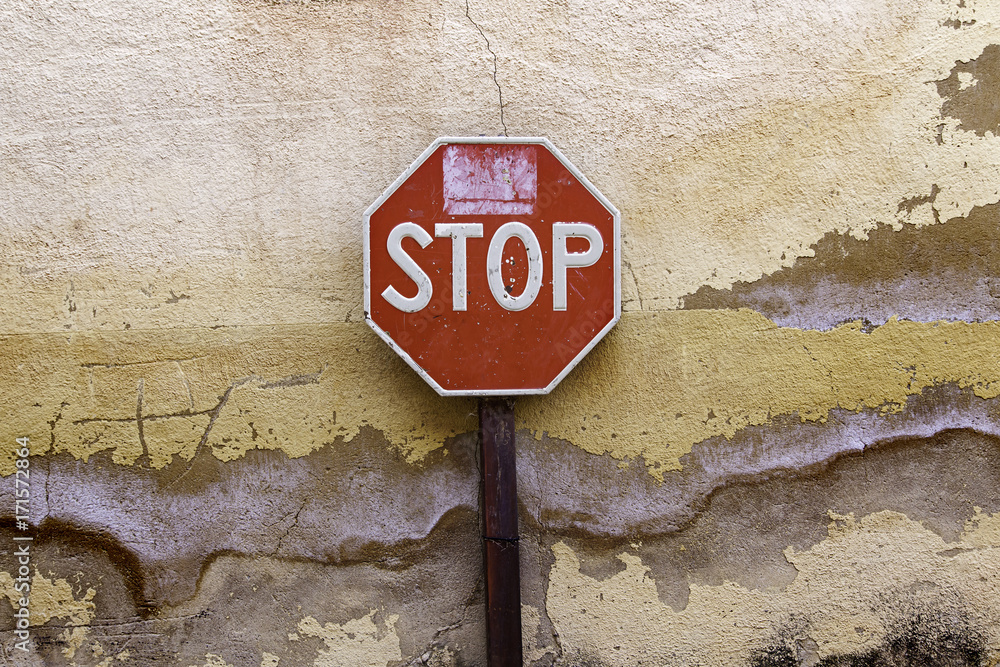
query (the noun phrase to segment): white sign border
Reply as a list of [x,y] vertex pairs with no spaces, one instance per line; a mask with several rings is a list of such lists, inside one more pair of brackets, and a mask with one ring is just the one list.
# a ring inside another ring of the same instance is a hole
[[[363,217],[363,245],[364,313],[367,324],[412,368],[440,395],[474,397],[497,396],[542,395],[550,393],[559,383],[621,319],[621,247],[620,212],[546,137],[484,137],[439,137],[426,149],[413,162],[366,210]],[[437,382],[379,326],[371,318],[370,233],[370,217],[440,146],[449,144],[533,144],[542,145],[552,153],[575,178],[613,215],[614,233],[614,316],[546,387],[540,388],[501,390],[460,390],[446,389]]]

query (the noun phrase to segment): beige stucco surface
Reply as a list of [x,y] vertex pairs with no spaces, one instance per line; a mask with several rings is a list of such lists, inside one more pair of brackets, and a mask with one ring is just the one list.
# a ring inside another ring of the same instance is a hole
[[[995,580],[977,574],[996,567],[995,493],[974,471],[992,469],[1000,427],[997,313],[1000,307],[1000,3],[994,1],[596,2],[73,2],[11,3],[0,10],[0,184],[0,443],[30,436],[35,481],[32,512],[41,547],[39,631],[55,638],[23,664],[333,665],[478,664],[482,661],[482,591],[477,578],[475,400],[437,397],[363,322],[361,218],[364,210],[437,136],[547,136],[622,212],[623,315],[619,325],[552,394],[518,401],[526,654],[536,664],[745,664],[760,667],[768,646],[804,665],[891,648],[914,619],[932,616],[991,661],[998,658]],[[741,484],[764,499],[776,475],[820,484],[813,509],[760,550],[770,564],[749,584],[736,561],[773,528],[711,503]],[[740,526],[700,564],[670,553],[708,519]],[[877,466],[900,442],[913,447],[914,481],[925,475],[926,499]],[[948,451],[966,482],[959,505],[933,495]],[[877,475],[830,476],[822,468],[856,456]],[[0,451],[5,498],[13,498],[14,446]],[[917,590],[903,606],[883,602]],[[98,627],[124,623],[120,636]]]
[[[109,13],[96,6],[43,5],[5,19],[22,50],[12,49],[5,71],[8,150],[4,168],[11,193],[0,212],[7,234],[4,270],[8,334],[186,330],[181,337],[195,346],[216,327],[319,325],[360,322],[360,212],[436,135],[498,133],[501,92],[507,133],[550,136],[624,212],[625,310],[674,310],[682,297],[703,286],[723,287],[789,266],[827,231],[862,236],[876,224],[926,224],[957,217],[998,199],[997,136],[963,129],[961,120],[944,116],[938,87],[958,62],[974,60],[995,38],[995,6],[979,2],[962,7],[931,3],[758,8],[734,4],[722,19],[686,6],[656,22],[654,5],[616,8],[587,30],[569,29],[594,7],[413,7],[313,4],[161,5]],[[663,465],[713,431],[675,423],[650,446],[582,436],[581,447],[626,455],[645,447]],[[381,357],[376,345],[361,353],[362,327],[345,327],[335,334],[316,367],[372,366]],[[35,397],[62,403],[67,390],[45,391],[15,382],[7,425],[39,428],[22,406]],[[567,406],[555,401],[559,436],[578,431],[586,415],[576,391]],[[405,432],[431,412],[408,399],[416,411],[398,414],[406,424],[377,424],[402,446],[414,447]],[[670,345],[713,323],[665,322],[656,336]],[[611,367],[628,367],[634,334],[619,333]],[[425,430],[416,458],[464,423]],[[751,336],[742,316],[721,328],[742,342]],[[869,407],[900,399],[887,387],[871,396]],[[774,395],[762,414],[797,410]],[[611,383],[582,379],[596,401]],[[262,374],[262,368],[234,368],[234,380]],[[729,382],[725,368],[702,376],[709,382]],[[97,390],[106,402],[129,381],[110,378],[119,390]],[[698,397],[693,411],[713,410],[712,397]],[[479,29],[498,31],[491,44],[498,69]],[[301,438],[280,445],[293,454],[306,450]],[[366,420],[352,415],[341,419],[348,432]],[[934,191],[934,201],[901,207]],[[551,420],[530,420],[530,428],[545,430]],[[860,348],[842,336],[833,345]]]

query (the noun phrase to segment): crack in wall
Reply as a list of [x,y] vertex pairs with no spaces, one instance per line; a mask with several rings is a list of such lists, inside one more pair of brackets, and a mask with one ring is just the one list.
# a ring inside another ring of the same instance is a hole
[[639,310],[644,310],[642,295],[638,280],[632,267],[630,262],[623,260],[621,263],[630,276],[634,287],[639,306]]
[[105,362],[88,362],[79,364],[80,367],[89,369],[96,368],[104,368],[108,369],[147,365],[157,365],[167,363],[178,363],[202,360],[209,357],[203,355],[180,358],[161,358],[148,360],[125,362],[115,362],[111,363]]
[[142,409],[144,397],[144,379],[140,378],[138,382],[137,395],[136,422],[138,437],[142,450],[142,454],[136,464],[140,467],[148,467],[150,464],[149,450],[145,439],[143,423],[143,414]]
[[407,667],[432,664],[436,652],[440,649],[447,650],[448,646],[446,641],[441,641],[444,636],[452,631],[463,627],[467,622],[467,616],[470,608],[474,607],[476,599],[482,589],[484,577],[480,576],[476,581],[464,602],[459,607],[461,616],[454,622],[442,627],[438,627],[427,644],[424,651],[416,651],[414,658],[407,663]]
[[267,382],[260,385],[260,389],[267,390],[267,389],[284,388],[303,386],[309,384],[319,384],[320,379],[328,364],[324,364],[324,367],[315,373],[298,375],[292,376],[271,382]]
[[47,519],[49,519],[51,513],[50,494],[51,464],[51,457],[46,457],[44,489],[45,505],[45,514],[38,522],[38,524]]
[[195,405],[194,398],[190,383],[181,363],[179,362],[174,362],[180,374],[182,382],[187,393],[188,402],[191,410],[195,410]]
[[167,484],[165,488],[170,488],[182,479],[190,472],[198,458],[199,455],[207,444],[210,433],[220,413],[225,406],[234,390],[252,380],[252,377],[244,378],[232,383],[220,398],[219,402],[211,412],[209,422],[198,444],[194,454],[183,472],[176,478]]
[[486,42],[486,47],[493,59],[493,79],[498,91],[499,101],[500,122],[503,128],[503,136],[508,137],[508,130],[504,118],[504,105],[502,88],[498,79],[498,59],[490,44],[489,40],[482,28],[475,21],[471,16],[470,11],[469,1],[466,0],[465,9],[465,15],[480,34]]
[[308,496],[302,503],[298,510],[295,513],[292,522],[284,532],[278,539],[272,556],[276,557],[281,549],[284,539],[288,536],[292,529],[297,527],[300,514],[309,502]]

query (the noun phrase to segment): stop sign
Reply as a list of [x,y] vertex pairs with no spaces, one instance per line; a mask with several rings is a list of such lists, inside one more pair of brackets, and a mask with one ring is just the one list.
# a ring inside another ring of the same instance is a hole
[[364,296],[367,323],[441,395],[486,396],[548,393],[620,318],[620,251],[618,210],[545,138],[439,138],[364,213]]

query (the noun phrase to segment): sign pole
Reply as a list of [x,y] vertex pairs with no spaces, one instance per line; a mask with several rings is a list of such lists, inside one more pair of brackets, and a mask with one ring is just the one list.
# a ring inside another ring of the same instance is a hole
[[522,667],[520,587],[513,395],[547,395],[621,318],[620,212],[545,137],[438,137],[365,212],[362,231],[365,320],[375,332],[441,396],[479,396],[482,479],[482,518],[489,667]]
[[482,477],[484,561],[485,567],[488,655],[489,667],[522,667],[522,657],[516,465],[514,434],[514,400],[509,398],[479,398],[479,407]]

